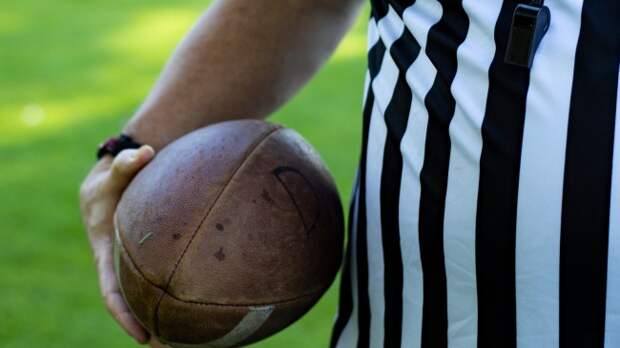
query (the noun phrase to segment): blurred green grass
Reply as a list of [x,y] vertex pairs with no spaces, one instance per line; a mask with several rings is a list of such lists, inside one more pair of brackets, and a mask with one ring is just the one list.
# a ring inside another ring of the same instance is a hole
[[[8,0],[0,3],[0,237],[3,245],[0,255],[0,347],[132,347],[136,345],[109,318],[100,299],[89,249],[81,226],[77,203],[78,185],[92,164],[94,148],[103,139],[117,132],[145,96],[175,45],[207,6],[209,2],[199,1],[169,2],[158,0],[85,1],[71,0],[44,1],[38,0]],[[348,199],[358,157],[361,103],[365,58],[365,12],[329,63],[297,97],[273,116],[272,120],[296,129],[318,148],[334,174],[345,204]],[[326,347],[336,309],[338,281],[319,304],[301,320],[283,332],[253,347]]]

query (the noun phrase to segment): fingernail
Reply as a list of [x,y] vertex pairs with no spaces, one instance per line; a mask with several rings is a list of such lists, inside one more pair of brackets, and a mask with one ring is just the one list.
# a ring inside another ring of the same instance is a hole
[[150,156],[154,155],[155,151],[150,145],[145,145],[140,149],[143,149],[144,152],[149,154],[149,156]]
[[140,344],[143,345],[149,342],[149,338],[146,334],[142,333],[135,332],[131,332],[130,334],[135,341]]

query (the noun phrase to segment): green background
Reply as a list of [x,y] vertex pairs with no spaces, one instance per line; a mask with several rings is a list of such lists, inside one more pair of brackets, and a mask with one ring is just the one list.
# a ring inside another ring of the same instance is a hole
[[[101,301],[89,248],[82,228],[78,211],[78,185],[94,162],[94,149],[101,140],[116,133],[139,104],[153,84],[162,66],[178,42],[208,5],[205,1],[124,0],[115,2],[74,0],[5,0],[0,3],[0,239],[0,347],[132,347],[136,346],[108,316]],[[330,61],[309,85],[287,105],[276,113],[271,119],[296,129],[318,148],[336,178],[345,206],[347,202],[358,158],[365,56],[365,12]],[[283,332],[258,344],[253,347],[326,347],[336,310],[338,281],[315,308],[301,320]]]

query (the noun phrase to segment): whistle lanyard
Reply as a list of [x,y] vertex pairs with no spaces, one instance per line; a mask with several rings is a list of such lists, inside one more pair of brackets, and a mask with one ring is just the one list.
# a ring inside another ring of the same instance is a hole
[[528,4],[519,4],[515,9],[512,21],[505,58],[505,63],[527,68],[531,68],[536,51],[543,37],[549,28],[551,17],[550,12],[548,7],[544,5],[544,0],[533,0]]

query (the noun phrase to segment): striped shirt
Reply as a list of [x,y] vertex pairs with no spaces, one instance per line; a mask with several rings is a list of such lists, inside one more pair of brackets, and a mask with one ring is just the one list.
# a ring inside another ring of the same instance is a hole
[[551,13],[550,27],[537,50],[531,70],[503,62],[514,11],[521,0],[373,0],[368,30],[368,67],[364,97],[362,154],[350,212],[348,248],[342,276],[339,308],[331,344],[332,348],[406,348],[479,347],[485,348],[620,347],[620,121],[615,123],[619,108],[620,23],[620,0],[546,0]]

